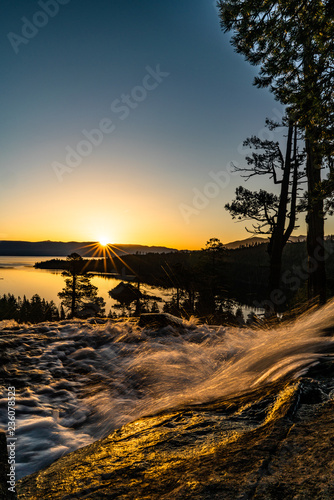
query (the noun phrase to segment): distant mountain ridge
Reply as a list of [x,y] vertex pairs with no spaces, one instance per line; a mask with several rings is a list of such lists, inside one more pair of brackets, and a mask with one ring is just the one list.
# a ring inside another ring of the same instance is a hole
[[[269,242],[269,238],[260,237],[254,236],[255,237],[250,237],[243,240],[237,240],[223,245],[229,249],[233,249],[238,248],[242,246],[253,246],[258,244],[267,243]],[[304,235],[301,235],[297,236],[292,236],[289,238],[289,242],[294,242],[292,243],[306,241],[306,236]]]
[[[43,241],[37,242],[5,240],[0,241],[0,256],[44,256],[63,257],[75,252],[84,257],[98,257],[97,246],[94,242],[77,242],[73,241],[69,242]],[[153,246],[130,244],[116,244],[112,246],[114,252],[118,255],[129,253],[133,254],[138,252],[141,253],[160,253],[177,252],[177,249],[160,246]],[[102,256],[102,251],[99,255]]]
[[237,240],[223,245],[228,249],[233,249],[238,248],[242,246],[252,246],[258,244],[267,243],[269,242],[269,238],[255,237],[251,237],[241,240]]

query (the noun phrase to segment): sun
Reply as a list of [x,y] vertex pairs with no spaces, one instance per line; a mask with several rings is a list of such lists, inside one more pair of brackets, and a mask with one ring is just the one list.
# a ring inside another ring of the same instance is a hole
[[105,237],[101,237],[99,240],[99,244],[104,247],[108,245],[108,239]]

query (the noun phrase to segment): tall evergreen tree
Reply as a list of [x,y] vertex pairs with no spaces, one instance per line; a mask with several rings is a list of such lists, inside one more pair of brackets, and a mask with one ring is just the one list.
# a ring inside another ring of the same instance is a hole
[[[321,171],[325,159],[332,155],[334,150],[333,103],[332,93],[334,78],[334,21],[334,5],[332,0],[225,0],[218,1],[222,28],[226,31],[233,30],[232,42],[237,52],[243,54],[251,64],[260,65],[260,72],[254,83],[259,87],[269,87],[276,97],[286,106],[289,118],[304,130],[307,158],[308,196],[308,207],[307,222],[308,226],[307,245],[309,258],[313,271],[309,273],[309,297],[319,296],[321,302],[325,302],[326,294],[325,290],[326,280],[323,245],[324,239],[324,214],[323,193],[321,187]],[[314,260],[318,261],[314,271]]]

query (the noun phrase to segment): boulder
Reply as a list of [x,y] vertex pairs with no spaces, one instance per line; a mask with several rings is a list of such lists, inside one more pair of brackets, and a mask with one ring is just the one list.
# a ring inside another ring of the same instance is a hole
[[153,330],[158,330],[165,327],[170,326],[174,327],[178,330],[180,329],[184,329],[184,325],[182,319],[178,317],[172,315],[168,313],[142,313],[140,317],[138,325],[141,327],[148,327]]

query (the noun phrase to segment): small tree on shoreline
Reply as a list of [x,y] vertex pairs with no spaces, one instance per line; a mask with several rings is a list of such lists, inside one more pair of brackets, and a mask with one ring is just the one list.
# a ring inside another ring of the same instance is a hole
[[103,313],[105,304],[104,300],[96,295],[98,288],[90,283],[90,277],[84,271],[84,260],[78,253],[72,253],[67,258],[68,266],[68,270],[63,272],[62,275],[65,279],[65,287],[62,291],[58,293],[62,306],[70,310],[70,317],[72,318],[80,315],[85,308],[89,307],[95,311],[95,315]]

